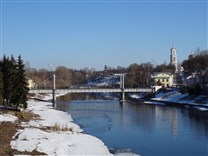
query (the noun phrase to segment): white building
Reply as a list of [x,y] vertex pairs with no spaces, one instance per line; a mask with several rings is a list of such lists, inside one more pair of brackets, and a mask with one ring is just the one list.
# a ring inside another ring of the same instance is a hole
[[174,65],[175,67],[175,71],[178,71],[177,62],[177,57],[176,48],[171,47],[173,48],[171,48],[170,60],[170,64]]
[[34,89],[36,87],[36,83],[31,79],[30,78],[26,78],[27,80],[29,90],[30,89]]
[[164,72],[159,72],[161,73],[154,73],[153,77],[154,81],[154,84],[158,86],[158,85],[161,86],[168,87],[172,87],[173,85],[173,74]]

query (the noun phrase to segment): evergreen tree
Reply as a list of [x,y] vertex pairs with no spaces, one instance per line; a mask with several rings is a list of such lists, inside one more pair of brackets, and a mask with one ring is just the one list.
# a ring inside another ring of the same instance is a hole
[[[15,74],[15,81],[13,83],[14,89],[13,87],[13,92],[11,102],[14,103],[16,108],[20,107],[27,108],[27,95],[29,90],[27,81],[25,75],[25,71],[23,61],[20,55],[19,56],[17,62],[17,70]],[[22,104],[22,106],[19,105]]]
[[11,57],[9,61],[10,73],[9,72],[10,76],[9,74],[10,88],[10,102],[15,105],[12,100],[16,93],[15,92],[16,88],[15,84],[16,80],[16,76],[18,71],[17,70],[17,63],[14,57],[13,56],[12,54]]
[[4,102],[3,101],[3,75],[1,71],[1,65],[0,68],[0,103]]
[[12,92],[12,79],[15,69],[12,69],[16,67],[14,65],[13,67],[11,60],[10,62],[9,58],[4,55],[4,56],[1,62],[1,71],[3,75],[3,97],[6,101],[8,105],[11,98]]

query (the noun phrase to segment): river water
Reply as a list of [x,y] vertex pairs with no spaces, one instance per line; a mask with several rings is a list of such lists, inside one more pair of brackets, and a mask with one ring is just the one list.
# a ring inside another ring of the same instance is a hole
[[69,112],[77,124],[78,124],[83,128],[85,133],[93,135],[102,140],[109,149],[121,149],[124,151],[130,151],[145,156],[153,155],[154,156],[159,155],[159,156],[163,155],[168,156],[173,155],[180,156],[192,156],[190,155],[199,156],[208,156],[208,112],[203,112],[170,106],[154,105],[143,104],[142,102],[136,102],[128,101],[122,104],[121,104],[116,100],[73,100],[66,102],[59,100],[57,105],[57,109]]

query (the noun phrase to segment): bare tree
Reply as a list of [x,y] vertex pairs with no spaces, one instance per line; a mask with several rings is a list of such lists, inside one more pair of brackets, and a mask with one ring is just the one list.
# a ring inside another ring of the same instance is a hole
[[62,88],[67,88],[71,86],[71,82],[72,76],[71,70],[63,66],[58,66],[60,67],[57,67],[55,72],[56,74],[56,80],[57,84],[56,82],[57,87]]

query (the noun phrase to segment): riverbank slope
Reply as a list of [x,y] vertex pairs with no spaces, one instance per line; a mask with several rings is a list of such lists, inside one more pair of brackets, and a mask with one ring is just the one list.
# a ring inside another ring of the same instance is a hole
[[[5,150],[4,154],[28,154],[34,154],[61,155],[112,155],[102,141],[93,136],[88,135],[82,133],[82,129],[77,125],[73,121],[70,114],[60,111],[53,109],[51,103],[29,100],[28,103],[28,108],[25,112],[36,114],[38,115],[28,121],[20,120],[17,115],[7,115],[1,112],[1,126],[6,127],[2,124],[8,122],[13,123],[16,125],[13,130],[14,135],[10,143],[11,149],[8,153]],[[1,127],[1,135],[6,133]],[[1,151],[4,150],[2,146],[1,147]],[[16,134],[15,129],[17,129]],[[24,111],[23,114],[24,117]]]
[[187,93],[181,93],[179,89],[175,88],[164,88],[155,93],[153,98],[150,98],[146,99],[141,95],[143,94],[131,95],[130,94],[131,99],[139,100],[141,99],[147,104],[162,104],[179,106],[183,106],[191,108],[200,110],[201,111],[208,111],[208,95],[191,95]]

